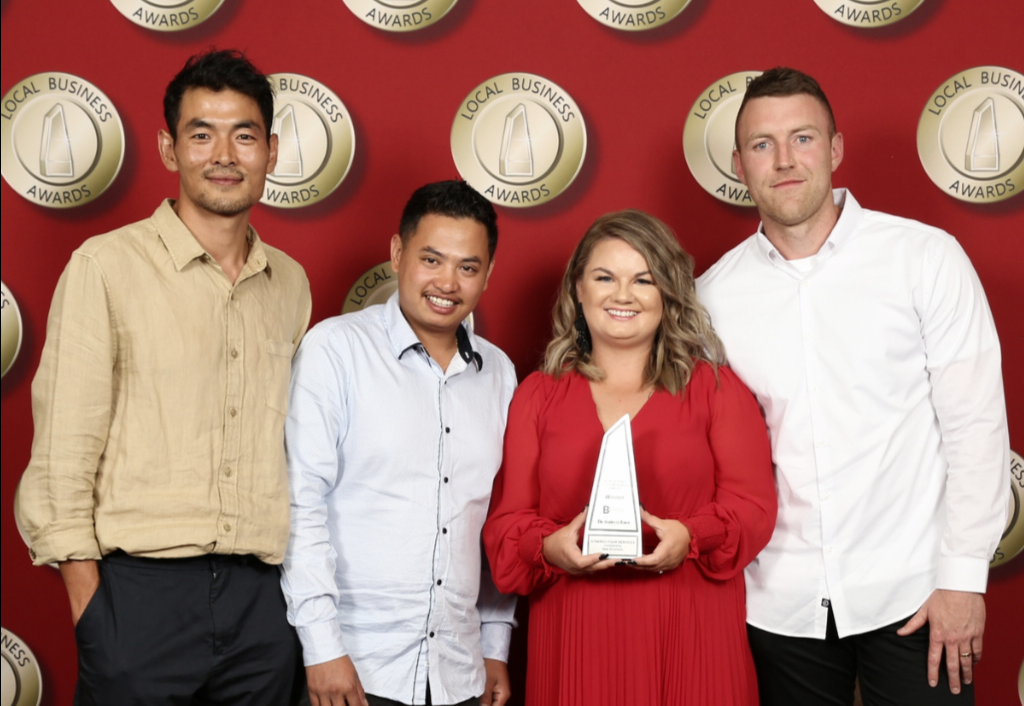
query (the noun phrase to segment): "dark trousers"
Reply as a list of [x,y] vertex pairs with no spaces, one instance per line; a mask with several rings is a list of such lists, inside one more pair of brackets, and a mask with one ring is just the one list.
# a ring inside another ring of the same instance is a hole
[[75,630],[79,653],[79,678],[75,706],[286,706],[292,702],[292,690],[299,652],[296,634],[287,622],[278,569],[252,557],[210,556],[191,559],[142,559],[116,553],[99,562],[100,586],[81,618]]
[[859,677],[864,706],[972,706],[974,702],[974,685],[962,685],[962,694],[954,695],[950,692],[944,657],[941,664],[939,685],[932,689],[927,680],[928,626],[905,638],[895,634],[910,618],[865,634],[839,639],[833,615],[830,608],[826,640],[780,636],[748,625],[748,634],[755,663],[762,706],[851,706],[854,701],[855,680]]
[[[367,694],[367,699],[370,706],[407,706],[402,703]],[[477,697],[453,706],[479,706],[481,698]],[[433,706],[430,693],[428,687],[426,706]]]

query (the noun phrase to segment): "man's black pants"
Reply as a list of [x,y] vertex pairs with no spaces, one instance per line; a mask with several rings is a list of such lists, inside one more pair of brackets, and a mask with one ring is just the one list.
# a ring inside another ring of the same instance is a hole
[[950,693],[944,657],[940,668],[939,686],[932,688],[927,680],[927,658],[929,643],[929,632],[927,624],[911,636],[901,637],[896,634],[910,618],[871,632],[839,639],[831,608],[825,640],[780,636],[748,625],[748,634],[757,672],[761,706],[852,706],[854,699],[855,682],[859,676],[864,706],[972,706],[974,702],[974,685],[963,685],[960,696]]
[[79,678],[75,706],[286,706],[292,702],[292,690],[299,652],[296,634],[287,621],[278,568],[247,556],[208,556],[190,559],[140,559],[116,552],[100,562],[100,587],[81,617],[75,631],[79,654]]
[[[402,703],[367,694],[367,699],[370,706],[406,706]],[[478,706],[480,702],[480,698],[474,698],[454,706]],[[432,706],[433,703],[428,689],[426,706]]]

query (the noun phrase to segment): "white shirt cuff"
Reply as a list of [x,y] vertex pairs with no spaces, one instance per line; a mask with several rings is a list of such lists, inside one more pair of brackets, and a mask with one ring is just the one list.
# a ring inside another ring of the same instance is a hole
[[484,659],[495,660],[507,663],[512,633],[512,626],[504,623],[489,623],[481,625],[481,645]]
[[982,594],[986,593],[989,570],[989,561],[982,559],[970,557],[942,557],[939,564],[936,588],[943,590],[967,592]]
[[303,649],[304,666],[309,667],[329,662],[347,655],[340,628],[335,621],[331,621],[297,628],[297,632]]

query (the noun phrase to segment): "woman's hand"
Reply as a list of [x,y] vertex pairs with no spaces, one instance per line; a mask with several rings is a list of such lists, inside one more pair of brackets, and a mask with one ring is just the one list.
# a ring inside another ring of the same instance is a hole
[[652,528],[660,541],[652,554],[637,558],[633,566],[642,570],[662,572],[677,568],[684,560],[689,553],[692,536],[684,524],[675,520],[663,520],[642,509],[642,521]]
[[562,569],[572,575],[578,575],[592,573],[606,569],[616,564],[616,560],[608,559],[607,555],[595,554],[584,556],[578,545],[579,530],[584,526],[587,514],[586,509],[569,524],[543,539],[543,556],[548,563]]

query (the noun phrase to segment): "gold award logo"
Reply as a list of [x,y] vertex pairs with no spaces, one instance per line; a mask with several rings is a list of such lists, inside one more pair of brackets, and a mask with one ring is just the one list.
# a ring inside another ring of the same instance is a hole
[[995,567],[1006,563],[1018,556],[1024,549],[1024,500],[1024,460],[1016,452],[1011,452],[1010,479],[1011,490],[1006,527],[990,566]]
[[679,15],[689,4],[691,0],[578,0],[579,3],[590,16],[607,26],[624,31],[641,31],[657,28],[667,23]]
[[0,657],[0,669],[3,673],[0,677],[0,705],[5,706],[39,706],[42,694],[42,679],[37,660],[29,648],[16,636],[5,628],[0,628]]
[[525,73],[508,73],[489,79],[470,92],[457,111],[451,131],[451,148],[456,167],[464,179],[493,203],[514,208],[532,207],[551,201],[567,189],[579,173],[585,157],[587,140],[585,123],[578,105],[562,88],[542,77]]
[[1001,201],[1017,195],[1024,186],[1024,77],[1021,73],[1000,67],[985,66],[969,69],[950,78],[929,98],[920,118],[917,139],[919,156],[926,172],[933,182],[951,196],[965,202],[980,203]]
[[395,32],[405,32],[423,29],[437,22],[456,4],[457,0],[343,0],[354,14],[367,24],[383,30]]
[[[398,280],[389,260],[369,270],[359,277],[348,292],[342,310],[342,314],[347,314],[359,311],[371,306],[385,304],[388,300],[398,289]],[[464,324],[473,331],[474,317],[471,312]]]
[[834,19],[843,24],[856,27],[879,27],[889,25],[904,19],[922,4],[923,0],[815,0],[817,5]]
[[389,260],[371,269],[359,277],[349,291],[342,309],[343,314],[359,311],[367,307],[379,304],[384,304],[398,288],[398,280]]
[[1018,679],[1018,683],[1019,695],[1021,702],[1022,706],[1024,706],[1024,661],[1022,663]]
[[23,324],[19,308],[15,299],[6,285],[0,282],[0,321],[0,329],[0,377],[4,377],[13,365],[21,348],[23,331]]
[[269,76],[276,92],[272,132],[278,136],[278,160],[274,171],[268,175],[262,203],[283,208],[298,208],[312,205],[324,199],[340,185],[351,167],[355,148],[355,134],[349,114],[341,100],[327,87],[315,80],[298,74],[280,73]]
[[756,71],[744,71],[728,75],[712,84],[702,92],[691,108],[683,131],[683,150],[688,167],[699,185],[717,199],[733,205],[754,207],[748,188],[739,180],[734,168],[733,153],[735,146],[735,125],[746,86],[762,72]]
[[147,29],[163,32],[174,32],[189,29],[204,22],[218,10],[225,0],[110,0],[119,12],[134,23]]
[[40,73],[23,80],[5,94],[0,111],[0,172],[9,185],[24,198],[43,207],[65,209],[87,204],[100,196],[115,180],[122,164],[124,152],[124,131],[120,116],[109,98],[88,81],[66,73]]

